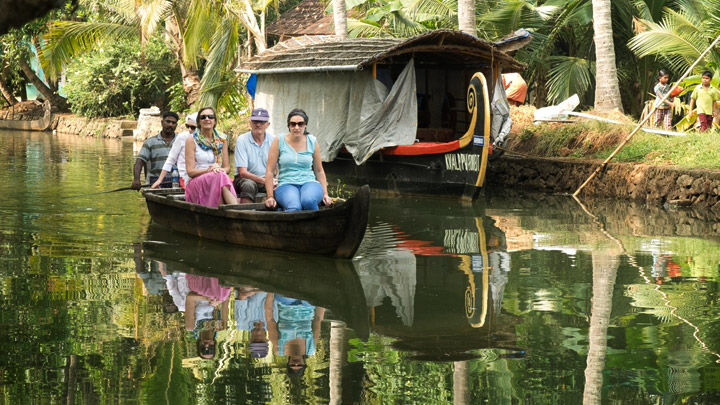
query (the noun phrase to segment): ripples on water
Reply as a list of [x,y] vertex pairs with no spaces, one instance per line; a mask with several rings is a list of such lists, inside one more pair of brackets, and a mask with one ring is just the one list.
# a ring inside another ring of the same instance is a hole
[[[129,186],[132,178],[133,146],[130,142],[44,134],[0,133],[0,172],[8,174],[0,186],[0,297],[3,352],[0,363],[1,398],[7,402],[104,402],[179,403],[265,402],[444,403],[718,403],[720,364],[717,273],[719,264],[717,218],[708,212],[666,210],[622,203],[586,202],[589,215],[569,198],[490,193],[473,205],[435,198],[374,198],[367,235],[353,262],[244,249],[173,234],[151,225],[142,197],[130,191],[75,198],[62,198]],[[231,286],[234,291],[204,320],[188,322],[189,311],[166,313],[188,296],[164,294],[164,289],[183,291],[186,275],[207,277],[199,289],[209,296]],[[205,331],[217,339],[213,360],[201,359],[195,344]],[[264,329],[252,331],[257,320],[263,320]]]

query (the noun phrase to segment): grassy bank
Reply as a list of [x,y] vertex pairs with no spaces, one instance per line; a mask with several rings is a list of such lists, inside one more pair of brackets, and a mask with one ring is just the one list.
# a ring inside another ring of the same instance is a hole
[[[532,123],[535,107],[528,106],[512,107],[511,114],[514,125],[506,146],[507,150],[535,156],[604,159],[608,157],[622,141],[634,128],[636,124],[632,119],[619,113],[599,114],[589,111],[588,113],[627,123],[623,125],[615,124],[580,118],[574,123]],[[633,162],[669,165],[689,169],[720,169],[720,134],[716,131],[704,133],[688,132],[686,136],[667,136],[640,131],[613,160],[617,162]]]

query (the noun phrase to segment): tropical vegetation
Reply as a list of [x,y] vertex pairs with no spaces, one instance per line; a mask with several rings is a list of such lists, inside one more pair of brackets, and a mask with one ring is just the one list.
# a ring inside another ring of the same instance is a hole
[[[481,0],[469,3],[446,0],[346,0],[348,36],[409,36],[438,28],[459,28],[493,42],[522,27],[532,33],[533,41],[514,56],[527,65],[524,75],[530,90],[530,101],[537,107],[554,104],[574,94],[580,95],[581,108],[618,109],[636,117],[640,115],[655,82],[657,69],[669,67],[677,78],[720,32],[720,24],[714,11],[720,7],[720,0],[642,0],[638,1],[580,0]],[[243,85],[246,77],[233,71],[241,58],[264,51],[274,41],[265,34],[265,26],[299,1],[161,0],[79,0],[76,7],[54,12],[0,37],[0,89],[7,103],[14,103],[26,81],[36,82],[31,69],[18,69],[34,58],[31,44],[35,45],[48,85],[42,91],[45,98],[53,97],[59,106],[63,101],[57,97],[57,82],[79,58],[86,58],[89,51],[108,48],[109,44],[120,39],[136,42],[140,49],[139,64],[145,66],[146,46],[151,41],[160,40],[174,57],[170,64],[180,73],[173,73],[165,89],[164,103],[173,102],[173,107],[212,105],[234,115],[248,107],[248,98]],[[715,51],[708,54],[696,69],[696,74],[706,68],[717,69],[720,55]],[[328,2],[327,12],[342,8],[342,1]],[[134,105],[127,98],[125,105]]]

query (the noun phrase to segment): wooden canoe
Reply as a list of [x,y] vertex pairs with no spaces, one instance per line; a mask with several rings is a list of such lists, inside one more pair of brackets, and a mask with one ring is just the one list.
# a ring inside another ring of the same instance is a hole
[[266,209],[263,204],[222,205],[216,208],[185,202],[183,191],[178,189],[145,189],[142,193],[145,198],[153,222],[166,228],[204,238],[250,247],[297,253],[303,253],[328,256],[339,258],[352,258],[363,239],[368,220],[370,197],[368,186],[362,186],[353,197],[317,211],[282,212]]

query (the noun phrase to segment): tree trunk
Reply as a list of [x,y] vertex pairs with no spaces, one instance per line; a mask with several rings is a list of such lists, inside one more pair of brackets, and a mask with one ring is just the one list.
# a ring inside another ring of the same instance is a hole
[[607,349],[607,331],[611,314],[613,293],[619,262],[617,251],[606,249],[602,249],[592,252],[593,280],[593,291],[591,309],[590,326],[588,334],[588,352],[585,373],[585,384],[583,398],[583,405],[602,404],[602,396],[603,374]]
[[17,101],[13,95],[11,89],[5,84],[4,79],[4,78],[0,76],[0,91],[3,97],[8,103],[10,106],[17,104]]
[[174,14],[170,18],[166,19],[166,27],[172,41],[171,48],[174,52],[181,70],[183,90],[186,96],[186,104],[191,107],[200,96],[200,79],[197,69],[192,69],[187,67],[184,60],[184,39],[181,32],[180,24]]
[[249,0],[243,0],[238,15],[243,26],[252,34],[256,49],[258,54],[264,53],[267,48],[267,44],[264,33],[260,28],[257,22],[252,5]]
[[593,12],[593,18],[594,38],[596,57],[596,80],[594,108],[599,111],[610,111],[616,109],[623,113],[622,101],[620,95],[615,56],[611,15],[611,0],[592,0]]
[[51,105],[55,108],[61,111],[66,111],[68,107],[66,100],[52,91],[36,74],[24,58],[19,59],[20,66],[24,74],[28,79],[46,99],[50,101]]
[[344,39],[348,39],[347,21],[347,17],[345,0],[332,0],[335,31],[335,35],[340,38]]
[[473,36],[477,36],[476,26],[475,5],[474,0],[458,0],[458,26],[459,30],[465,33],[469,34]]

